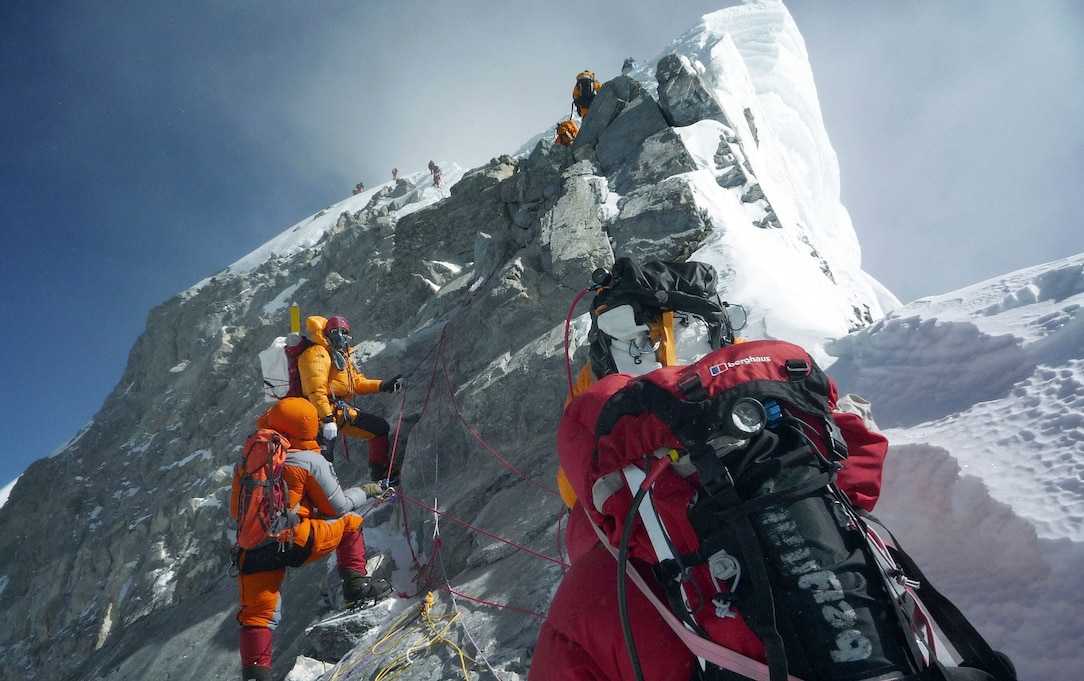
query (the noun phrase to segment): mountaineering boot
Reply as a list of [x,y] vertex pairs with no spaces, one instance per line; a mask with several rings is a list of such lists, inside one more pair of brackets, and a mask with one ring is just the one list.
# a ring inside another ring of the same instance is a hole
[[393,587],[384,579],[375,579],[358,571],[339,567],[338,572],[342,580],[344,604],[347,609],[361,606],[378,600],[392,593]]
[[243,669],[242,674],[242,681],[272,681],[272,673],[270,668],[259,666],[251,666]]
[[370,462],[369,466],[370,470],[370,479],[374,481],[379,481],[388,480],[388,486],[394,488],[398,489],[400,485],[400,469],[398,465],[392,466],[389,471],[387,463],[382,464]]

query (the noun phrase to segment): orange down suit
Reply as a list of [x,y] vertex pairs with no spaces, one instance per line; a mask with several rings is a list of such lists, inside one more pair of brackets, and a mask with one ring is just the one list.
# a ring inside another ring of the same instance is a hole
[[[283,554],[294,566],[318,560],[337,550],[339,566],[365,573],[364,545],[361,531],[362,517],[354,513],[367,499],[365,492],[357,487],[345,490],[341,488],[330,463],[323,457],[315,440],[318,423],[313,413],[311,417],[311,429],[306,425],[305,439],[289,432],[281,422],[284,404],[288,410],[291,400],[306,401],[302,398],[287,398],[275,405],[257,420],[258,428],[271,428],[285,433],[292,443],[287,455],[283,475],[288,487],[290,508],[296,507],[302,521],[291,531],[289,548]],[[241,607],[238,619],[242,626],[273,628],[278,622],[279,586],[287,568],[274,554],[279,545],[273,542],[269,547],[243,551],[239,560],[240,573],[238,579]],[[235,470],[231,500],[231,514],[237,519],[240,486],[238,474]]]
[[335,406],[331,400],[337,398],[348,400],[356,395],[379,393],[381,381],[377,379],[369,379],[355,368],[352,358],[353,349],[347,347],[345,368],[339,369],[332,363],[330,346],[324,335],[325,317],[311,316],[306,319],[306,326],[314,345],[304,351],[297,360],[304,394],[317,409],[318,417],[322,419],[335,413]]
[[386,467],[389,463],[387,438],[391,426],[382,417],[364,412],[348,405],[344,410],[336,408],[336,399],[348,400],[357,395],[379,393],[381,380],[368,378],[354,367],[352,348],[346,347],[344,367],[339,369],[331,357],[332,350],[324,334],[326,318],[319,316],[311,316],[306,319],[306,328],[314,344],[303,352],[298,359],[298,368],[304,394],[315,407],[321,420],[334,414],[339,429],[345,434],[369,441],[369,463]]

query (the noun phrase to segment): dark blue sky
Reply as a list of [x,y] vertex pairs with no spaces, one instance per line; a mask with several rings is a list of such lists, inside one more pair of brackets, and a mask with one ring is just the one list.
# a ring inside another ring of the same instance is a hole
[[[470,168],[511,151],[567,114],[573,75],[587,67],[610,79],[627,55],[649,61],[706,13],[733,3],[679,0],[668,3],[548,2],[376,3],[329,0],[318,3],[195,0],[187,3],[97,2],[13,0],[0,5],[0,313],[13,333],[0,362],[0,427],[8,436],[0,454],[0,487],[62,444],[93,416],[116,383],[151,308],[225,267],[297,221],[346,196],[359,179],[371,185],[388,180],[393,165],[406,172],[422,171],[430,158]],[[1082,204],[1084,12],[1075,1],[952,3],[918,0],[905,3],[802,0],[788,5],[806,40],[830,138],[839,154],[843,195],[863,247],[864,268],[906,301],[960,287],[1008,271],[1083,251]]]

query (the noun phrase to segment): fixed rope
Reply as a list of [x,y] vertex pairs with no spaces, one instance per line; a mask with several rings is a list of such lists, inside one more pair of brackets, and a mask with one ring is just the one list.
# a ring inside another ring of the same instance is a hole
[[[436,381],[443,379],[452,410],[457,420],[486,451],[503,465],[525,481],[554,496],[560,497],[560,492],[535,480],[516,467],[498,452],[466,421],[456,400],[445,351],[449,325],[445,322],[437,342],[405,376],[396,422],[389,463],[389,472],[397,457],[410,379],[426,362],[433,361],[429,379],[419,418],[428,412],[436,392]],[[440,537],[435,537],[432,554],[423,566],[410,539],[410,531],[407,525],[405,502],[409,502],[423,510],[461,525],[468,529],[547,561],[560,565],[563,572],[571,566],[563,557],[560,536],[557,543],[559,557],[555,558],[500,536],[403,494],[397,490],[395,495],[399,497],[401,516],[404,521],[404,532],[414,564],[420,576],[425,575],[428,583],[460,598],[485,605],[512,610],[544,619],[544,615],[530,610],[473,597],[455,590],[445,581],[442,585],[432,578],[433,562],[440,550]],[[586,289],[577,296],[570,309],[565,332],[566,374],[571,382],[570,369],[568,365],[568,326],[576,304],[591,289]]]

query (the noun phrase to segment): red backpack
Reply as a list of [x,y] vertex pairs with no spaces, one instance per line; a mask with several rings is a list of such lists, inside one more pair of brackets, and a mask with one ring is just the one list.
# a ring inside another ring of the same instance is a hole
[[[648,564],[666,596],[659,612],[694,651],[694,645],[748,641],[749,630],[759,639],[746,655],[758,655],[760,645],[767,662],[762,677],[777,681],[792,675],[810,681],[855,681],[886,678],[955,679],[937,660],[945,644],[924,616],[935,594],[896,548],[889,548],[836,483],[849,449],[832,412],[836,402],[835,387],[803,348],[781,341],[753,341],[720,348],[690,366],[669,366],[623,381],[609,397],[585,395],[583,418],[594,414],[594,452],[586,451],[587,442],[561,450],[563,469],[583,482],[580,496],[599,535],[619,560],[618,585],[628,578],[643,583],[634,564]],[[968,649],[963,663],[988,670],[999,680],[1013,678],[978,634],[960,617],[952,632],[934,616],[957,650]],[[734,672],[720,651],[719,658],[701,657]],[[617,379],[606,379],[594,389],[609,391]],[[857,447],[862,439],[844,420]],[[744,656],[740,664],[760,664]]]
[[295,510],[289,507],[289,490],[282,476],[286,456],[290,443],[282,434],[270,429],[260,429],[246,440],[240,460],[235,469],[234,509],[237,522],[236,545],[242,549],[249,550],[274,542],[287,541],[288,532],[300,522]]

